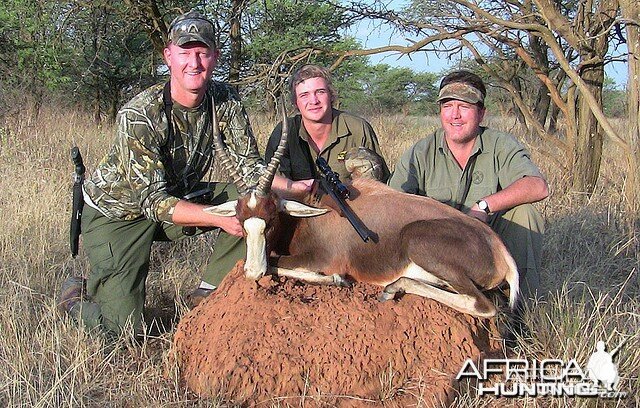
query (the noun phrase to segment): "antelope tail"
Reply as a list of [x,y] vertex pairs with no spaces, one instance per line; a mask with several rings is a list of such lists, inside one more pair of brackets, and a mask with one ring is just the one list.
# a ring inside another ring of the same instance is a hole
[[518,300],[520,296],[519,279],[519,274],[516,263],[506,248],[504,248],[505,258],[508,268],[505,279],[508,283],[510,288],[509,303],[510,308],[513,312],[517,304]]

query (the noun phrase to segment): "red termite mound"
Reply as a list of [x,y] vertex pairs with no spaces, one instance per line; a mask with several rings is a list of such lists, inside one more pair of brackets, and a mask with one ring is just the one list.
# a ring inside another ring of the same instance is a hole
[[181,377],[187,387],[199,395],[220,398],[241,405],[292,406],[304,403],[313,406],[372,406],[383,402],[385,406],[407,406],[419,403],[429,406],[449,401],[456,395],[454,379],[468,357],[475,361],[484,354],[499,349],[499,336],[493,321],[477,319],[457,312],[432,300],[410,295],[403,296],[400,300],[381,303],[376,299],[381,288],[362,284],[349,288],[315,286],[280,278],[266,277],[257,282],[246,279],[242,273],[242,265],[238,264],[212,295],[183,317],[178,326],[174,339],[173,355],[178,361]]

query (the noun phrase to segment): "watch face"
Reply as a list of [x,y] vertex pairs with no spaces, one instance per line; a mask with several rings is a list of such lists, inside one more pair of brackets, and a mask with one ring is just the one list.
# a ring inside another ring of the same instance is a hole
[[486,201],[482,200],[478,202],[478,206],[481,210],[486,211],[488,209],[488,205]]

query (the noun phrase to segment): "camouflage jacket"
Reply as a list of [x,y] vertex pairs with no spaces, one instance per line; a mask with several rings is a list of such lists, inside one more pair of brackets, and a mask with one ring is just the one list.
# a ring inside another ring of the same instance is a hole
[[85,180],[84,189],[89,199],[103,214],[112,219],[132,220],[143,216],[154,221],[171,222],[174,209],[180,197],[190,192],[209,170],[213,162],[214,154],[210,115],[212,94],[215,99],[218,119],[223,139],[236,168],[249,184],[256,182],[264,167],[246,112],[236,91],[226,84],[212,81],[203,102],[197,108],[187,108],[173,102],[171,121],[173,128],[173,140],[169,139],[168,125],[163,102],[163,84],[152,86],[135,97],[120,110],[117,117],[117,134],[111,150],[101,161],[90,179]]

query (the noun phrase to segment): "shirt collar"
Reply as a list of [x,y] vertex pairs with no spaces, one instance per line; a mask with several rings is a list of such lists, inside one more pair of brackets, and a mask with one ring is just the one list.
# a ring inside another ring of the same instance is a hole
[[[347,136],[351,134],[351,133],[345,121],[341,120],[340,116],[342,112],[332,107],[332,129],[330,133],[329,137],[323,149],[323,151],[336,142],[339,138]],[[309,137],[310,137],[305,127],[304,128],[304,123],[301,119],[301,123],[299,131],[299,137],[303,140],[308,143]]]
[[[439,152],[443,154],[450,154],[450,150],[445,140],[444,131],[441,127],[436,133],[436,139],[438,147]],[[481,126],[478,135],[475,140],[474,146],[472,150],[471,156],[482,153],[484,146],[483,135],[486,127]]]

